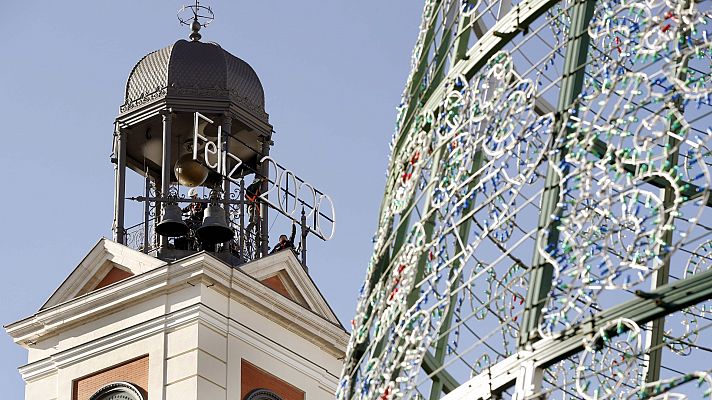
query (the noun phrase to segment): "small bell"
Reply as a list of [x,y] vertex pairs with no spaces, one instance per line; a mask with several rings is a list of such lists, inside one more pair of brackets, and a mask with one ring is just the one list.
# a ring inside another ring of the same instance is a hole
[[227,225],[226,220],[225,210],[217,205],[211,204],[205,209],[203,222],[201,227],[197,229],[197,236],[201,242],[211,244],[222,243],[231,240],[234,236],[234,231]]
[[162,217],[160,223],[157,224],[155,230],[158,235],[169,237],[177,237],[186,235],[188,233],[189,229],[187,225],[182,218],[182,212],[177,204],[166,204],[163,208]]

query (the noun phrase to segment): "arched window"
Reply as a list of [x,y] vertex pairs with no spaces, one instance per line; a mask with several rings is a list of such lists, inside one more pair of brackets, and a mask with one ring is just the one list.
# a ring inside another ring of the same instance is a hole
[[103,387],[91,396],[89,400],[144,400],[140,390],[133,384],[126,382],[114,382]]
[[283,400],[279,396],[272,391],[267,389],[256,389],[252,391],[246,396],[244,400]]

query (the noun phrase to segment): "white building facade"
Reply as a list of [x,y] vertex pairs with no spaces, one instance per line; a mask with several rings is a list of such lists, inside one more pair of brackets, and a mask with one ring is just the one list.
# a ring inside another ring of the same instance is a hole
[[326,400],[334,397],[348,336],[310,278],[291,251],[282,251],[235,268],[204,251],[173,262],[166,262],[103,238],[91,251],[36,314],[6,326],[7,331],[18,344],[28,349],[28,363],[18,369],[26,383],[26,400],[73,400],[124,399],[128,400],[243,399]]

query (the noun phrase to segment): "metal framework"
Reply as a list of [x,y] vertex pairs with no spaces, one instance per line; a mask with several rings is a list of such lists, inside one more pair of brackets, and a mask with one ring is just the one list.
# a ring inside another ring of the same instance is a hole
[[[178,13],[179,22],[191,28],[190,41],[179,40],[140,59],[131,72],[127,81],[124,102],[115,121],[112,160],[115,166],[115,205],[112,229],[115,241],[167,261],[179,259],[199,251],[210,251],[234,267],[270,254],[270,230],[286,230],[274,244],[271,252],[290,249],[300,256],[303,266],[307,269],[307,238],[311,235],[327,242],[334,236],[336,225],[335,207],[331,198],[288,168],[278,163],[270,154],[274,130],[265,111],[264,91],[260,80],[249,64],[214,43],[201,42],[200,29],[210,23],[214,16],[212,9],[195,0],[193,5],[184,6]],[[134,171],[146,179],[140,194],[127,197],[127,171]],[[140,207],[127,207],[126,200],[138,201]],[[301,234],[298,247],[295,242],[298,226]],[[127,226],[125,219],[143,221]]]
[[712,319],[712,234],[709,137],[712,133],[712,1],[668,0],[427,0],[391,147],[387,182],[371,258],[352,326],[352,333],[337,399],[445,398],[450,399],[693,399],[711,396]]
[[[334,236],[336,223],[334,205],[331,198],[270,157],[265,155],[260,160],[261,171],[255,171],[255,177],[264,177],[265,190],[256,198],[250,199],[247,195],[247,183],[244,176],[232,177],[228,171],[217,171],[220,160],[211,165],[204,148],[217,148],[217,143],[203,138],[207,142],[198,146],[206,156],[195,158],[220,173],[222,180],[218,189],[202,188],[220,198],[216,201],[226,210],[227,225],[235,231],[235,237],[228,242],[221,244],[218,250],[230,256],[227,260],[238,265],[267,255],[269,251],[266,237],[267,223],[266,210],[273,209],[281,218],[294,223],[300,232],[298,248],[292,250],[300,257],[303,267],[307,269],[307,238],[310,233],[325,242]],[[146,172],[143,196],[124,197],[143,204],[143,221],[127,228],[115,229],[120,235],[123,244],[146,253],[155,253],[162,246],[169,246],[182,251],[172,251],[173,255],[182,256],[199,250],[197,242],[183,242],[183,248],[179,249],[175,240],[156,235],[155,230],[160,207],[164,204],[177,204],[183,207],[201,202],[205,207],[214,200],[209,197],[187,197],[187,189],[173,183],[159,190]],[[227,160],[230,153],[226,151],[222,157]],[[167,196],[158,195],[165,190]],[[116,207],[122,213],[124,207]],[[124,221],[122,216],[114,220]],[[121,190],[126,193],[122,183]],[[232,156],[233,161],[239,158]],[[226,160],[223,166],[229,165]]]
[[[115,164],[116,185],[115,211],[113,228],[115,241],[163,259],[174,260],[201,250],[216,252],[227,262],[236,266],[270,254],[268,234],[277,217],[294,226],[294,240],[299,227],[299,245],[291,249],[301,260],[303,267],[307,269],[307,241],[309,234],[327,242],[335,235],[336,220],[334,204],[331,198],[278,162],[269,155],[270,140],[263,138],[252,144],[231,133],[232,118],[228,116],[213,120],[197,111],[191,112],[192,150],[187,156],[213,174],[213,182],[197,187],[195,197],[188,197],[189,187],[183,187],[173,177],[173,164],[171,157],[172,125],[175,119],[186,121],[186,113],[160,112],[162,129],[161,142],[161,164],[159,170],[151,172],[146,166],[143,195],[126,197],[127,143],[127,129],[116,128],[113,160]],[[184,213],[189,213],[188,206],[199,203],[206,206],[214,202],[225,210],[225,225],[236,234],[232,239],[218,244],[201,243],[196,233],[204,221],[180,217],[188,227],[188,233],[175,238],[158,235],[156,228],[160,222],[161,208],[165,205],[181,205]],[[141,222],[128,227],[124,225],[125,199],[142,203],[143,213]],[[229,150],[230,146],[234,148],[236,144],[254,153],[257,163],[252,167]],[[218,138],[200,134],[199,119],[214,127]],[[262,188],[250,197],[249,177]],[[270,225],[269,209],[276,211]]]

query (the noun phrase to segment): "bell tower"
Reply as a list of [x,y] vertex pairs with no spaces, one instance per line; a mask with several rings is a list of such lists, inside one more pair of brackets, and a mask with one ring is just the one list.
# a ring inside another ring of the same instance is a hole
[[[28,352],[28,363],[18,368],[26,384],[26,399],[89,400],[170,400],[193,399],[278,400],[333,399],[349,336],[307,272],[307,237],[330,240],[336,226],[332,199],[270,157],[273,130],[266,112],[263,85],[250,65],[213,42],[203,42],[201,31],[213,19],[213,10],[197,2],[180,10],[178,19],[190,28],[189,40],[181,40],[143,56],[130,72],[114,130],[111,162],[115,165],[115,189],[112,239],[100,239],[36,314],[5,326],[7,333]],[[268,220],[277,218],[292,229],[291,238],[283,234],[270,251]]]
[[[148,54],[139,61],[130,73],[127,81],[124,100],[115,123],[113,161],[115,165],[115,211],[113,229],[114,241],[134,247],[163,259],[178,259],[193,251],[206,250],[215,252],[237,264],[266,255],[268,251],[267,207],[249,207],[251,213],[245,222],[246,207],[244,177],[265,177],[258,192],[265,193],[269,190],[269,153],[272,130],[265,108],[264,92],[259,78],[249,64],[214,43],[201,42],[200,29],[212,21],[212,10],[197,3],[181,10],[193,18],[179,14],[180,21],[191,28],[190,40],[179,40],[171,45]],[[143,221],[126,226],[126,176],[128,172],[138,173],[145,178],[145,194],[130,199],[145,204]],[[193,218],[184,221],[182,210],[190,211],[189,205],[201,211],[204,221]],[[191,197],[186,194],[192,188],[200,195]]]

